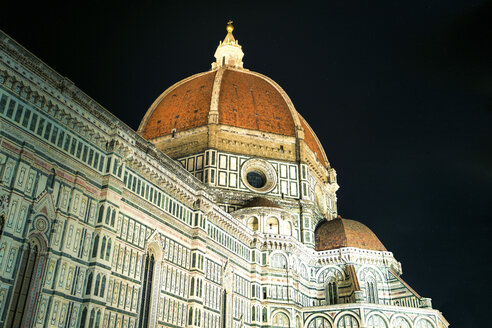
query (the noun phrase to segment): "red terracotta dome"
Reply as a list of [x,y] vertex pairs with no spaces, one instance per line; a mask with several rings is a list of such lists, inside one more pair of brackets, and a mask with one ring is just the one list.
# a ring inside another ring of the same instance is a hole
[[152,106],[148,117],[144,118],[145,124],[140,128],[142,136],[147,139],[153,139],[165,135],[171,134],[173,130],[178,132],[205,125],[208,123],[208,119],[214,79],[216,72],[214,71],[194,75],[172,86],[161,95]]
[[286,100],[279,90],[269,81],[257,74],[247,71],[238,71],[226,69],[223,74],[220,89],[219,104],[218,108],[219,114],[219,123],[221,124],[289,136],[295,136],[295,124],[292,112],[287,104]]
[[310,149],[315,153],[317,159],[325,166],[329,165],[325,153],[318,139],[308,124],[295,109],[287,94],[274,81],[263,75],[247,70],[227,67],[222,68],[194,75],[175,84],[162,93],[148,110],[138,130],[143,137],[149,140],[209,125],[211,114],[218,115],[217,123],[221,125],[258,131],[290,137],[297,137],[296,129],[304,131],[304,140]]
[[315,249],[318,251],[331,250],[346,247],[353,247],[363,249],[379,251],[387,251],[385,247],[374,233],[365,225],[357,221],[336,217],[338,218],[332,220],[323,222],[315,231]]
[[145,139],[153,139],[165,135],[207,125],[210,111],[213,98],[212,92],[214,88],[218,89],[218,123],[225,125],[271,133],[289,136],[295,136],[295,124],[293,115],[284,97],[274,85],[258,74],[245,70],[226,69],[220,74],[222,78],[215,80],[217,71],[208,72],[195,75],[176,84],[169,88],[158,98],[149,111],[140,130]]

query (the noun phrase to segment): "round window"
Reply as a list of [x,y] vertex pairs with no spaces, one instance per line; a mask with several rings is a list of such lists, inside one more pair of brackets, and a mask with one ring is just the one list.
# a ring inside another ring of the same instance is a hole
[[246,177],[248,182],[252,187],[257,188],[262,188],[266,183],[266,179],[265,175],[261,172],[257,170],[253,170],[253,171],[248,172]]
[[257,159],[250,159],[243,164],[241,171],[242,180],[245,186],[251,190],[255,192],[265,193],[271,191],[275,187],[277,179],[275,170],[272,165],[267,162],[263,160]]

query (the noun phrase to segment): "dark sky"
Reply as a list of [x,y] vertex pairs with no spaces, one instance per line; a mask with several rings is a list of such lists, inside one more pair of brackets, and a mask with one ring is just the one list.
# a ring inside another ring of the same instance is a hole
[[338,197],[339,213],[345,217],[360,220],[369,226],[403,265],[403,278],[423,296],[432,298],[434,307],[442,311],[453,327],[470,327],[488,322],[490,310],[490,264],[492,153],[492,3],[478,0],[446,1],[391,1],[256,2],[156,2],[148,1],[91,3],[86,1],[81,4],[42,2],[34,5],[21,1],[12,1],[2,4],[0,28],[135,129],[148,108],[161,92],[174,83],[195,73],[208,70],[219,41],[225,37],[225,23],[229,18],[235,21],[235,35],[245,51],[244,66],[273,78],[287,91],[297,109],[309,122],[323,144],[329,159],[337,171],[340,187]]

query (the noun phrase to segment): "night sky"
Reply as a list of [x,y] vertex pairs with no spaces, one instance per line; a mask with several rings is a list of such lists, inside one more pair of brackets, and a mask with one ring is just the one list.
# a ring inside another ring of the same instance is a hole
[[165,89],[183,78],[209,69],[218,42],[226,36],[226,20],[233,19],[235,27],[234,35],[245,51],[244,67],[267,75],[281,85],[317,134],[338,177],[338,208],[343,217],[359,220],[369,226],[402,264],[403,278],[422,296],[432,298],[434,307],[441,310],[453,327],[469,327],[490,322],[491,232],[492,146],[492,2],[474,0],[452,1],[388,1],[260,2],[164,2],[140,1],[139,5],[114,2],[73,4],[69,1],[57,4],[39,1],[36,6],[19,0],[2,3],[0,28],[58,72],[71,80],[81,89],[136,130],[148,107]]

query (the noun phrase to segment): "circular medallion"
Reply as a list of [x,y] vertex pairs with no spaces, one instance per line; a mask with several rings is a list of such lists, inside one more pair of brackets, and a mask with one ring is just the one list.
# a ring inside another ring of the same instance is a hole
[[44,219],[40,218],[38,218],[35,222],[35,227],[38,231],[43,232],[45,231],[47,227],[47,223]]
[[251,190],[255,192],[261,193],[265,193],[270,191],[276,186],[277,180],[277,175],[275,170],[272,165],[265,161],[260,159],[250,159],[243,164],[241,170],[241,178],[243,183]]

